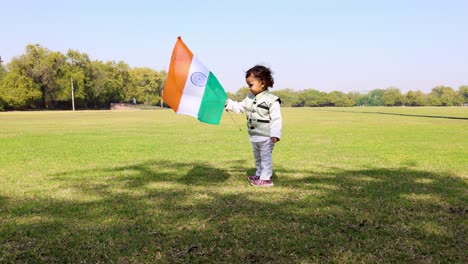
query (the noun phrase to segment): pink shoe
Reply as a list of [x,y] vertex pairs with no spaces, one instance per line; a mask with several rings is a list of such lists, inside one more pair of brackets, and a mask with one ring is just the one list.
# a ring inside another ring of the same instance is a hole
[[262,180],[258,179],[258,180],[251,181],[251,183],[253,186],[264,187],[271,187],[275,185],[273,183],[272,180]]
[[260,178],[260,176],[259,176],[253,175],[255,176],[248,176],[248,180],[251,181],[259,180]]

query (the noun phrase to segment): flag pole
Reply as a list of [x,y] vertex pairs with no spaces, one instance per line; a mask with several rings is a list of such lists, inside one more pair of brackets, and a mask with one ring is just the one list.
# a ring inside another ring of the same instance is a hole
[[231,119],[234,123],[239,129],[239,131],[242,131],[241,127],[239,127],[239,125],[233,117],[231,112],[227,110],[225,111],[228,112]]

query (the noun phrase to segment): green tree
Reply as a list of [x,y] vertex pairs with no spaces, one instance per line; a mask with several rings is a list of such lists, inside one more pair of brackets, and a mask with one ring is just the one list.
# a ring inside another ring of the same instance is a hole
[[114,62],[108,62],[107,65],[111,73],[110,79],[108,81],[109,85],[107,91],[108,103],[117,102],[121,102],[124,100],[127,90],[131,83],[131,80],[129,72],[130,68],[124,61],[120,61],[116,63]]
[[[270,92],[274,94],[279,97],[280,97],[282,106],[292,106],[297,103],[298,99],[297,93],[290,89],[284,89],[280,90],[270,90]],[[228,93],[228,97],[233,100],[238,101],[242,101],[250,92],[248,87],[242,87],[235,93]]]
[[427,105],[430,106],[442,106],[442,104],[440,98],[432,94],[429,94],[427,97]]
[[242,101],[250,92],[249,93],[249,88],[246,86],[244,86],[234,93],[234,96],[230,99],[237,101]]
[[125,96],[125,101],[131,101],[134,97],[138,102],[150,105],[157,105],[161,100],[161,92],[165,79],[165,74],[161,73],[149,68],[134,68],[129,70],[131,81],[128,87],[127,92]]
[[[35,45],[27,45],[25,52],[25,54],[15,58],[9,63],[9,68],[16,73],[32,79],[34,83],[40,86],[41,95],[40,108],[44,108],[46,109],[53,108],[55,101],[63,88],[60,84],[59,79],[63,77],[66,60],[65,56],[59,52],[52,52],[36,43]],[[17,78],[18,81],[23,79]]]
[[356,105],[361,106],[367,106],[369,105],[369,101],[370,99],[368,94],[360,94],[356,99]]
[[453,88],[445,86],[438,86],[433,88],[430,94],[432,105],[449,106],[457,105],[459,104],[457,96],[457,93]]
[[346,94],[349,99],[353,102],[353,106],[355,105],[359,105],[357,104],[359,97],[360,99],[361,94],[358,92],[356,92],[352,91],[354,92],[349,92]]
[[280,90],[274,91],[270,91],[274,94],[279,97],[280,97],[282,107],[283,106],[288,107],[297,105],[299,100],[298,95],[299,94],[291,89],[282,89]]
[[302,106],[311,107],[315,107],[320,106],[321,98],[321,96],[320,91],[312,89],[309,89],[298,92],[297,96],[298,100],[297,99],[293,106],[298,106],[298,107]]
[[465,85],[460,87],[458,93],[461,99],[465,105],[468,104],[468,85]]
[[369,106],[381,106],[383,105],[382,101],[383,93],[384,95],[384,90],[380,89],[373,89],[368,95],[369,101],[368,99]]
[[[4,76],[6,73],[6,71],[2,63],[1,56],[0,59],[0,87],[2,84],[2,80]],[[0,94],[0,111],[3,111],[6,105],[6,103],[2,96],[1,91]]]
[[347,95],[340,91],[332,91],[332,92],[328,94],[328,101],[331,106],[344,107],[349,107],[354,105],[355,104],[354,101],[350,100]]
[[382,97],[382,101],[383,105],[388,106],[399,106],[403,105],[404,102],[403,97],[400,90],[397,88],[387,88],[384,92]]
[[123,102],[128,89],[131,85],[131,80],[129,72],[129,66],[123,62],[117,62],[111,61],[104,63],[100,61],[91,61],[90,66],[90,79],[85,87],[88,87],[85,92],[87,97],[88,106],[97,109],[104,108],[108,109],[110,107],[110,103],[114,103]]
[[42,94],[40,85],[34,82],[33,79],[26,76],[18,72],[16,68],[13,68],[13,70],[7,73],[3,79],[0,86],[0,96],[2,99],[4,106],[1,108],[4,108],[16,110],[33,109],[37,108],[40,104]]
[[[4,111],[6,107],[6,103],[1,94],[0,95],[0,111]],[[1,87],[1,82],[0,85]]]
[[104,63],[100,61],[92,61],[91,64],[92,71],[90,89],[88,92],[89,99],[88,100],[94,109],[104,108],[109,108],[111,103],[123,102],[130,80],[128,71],[129,69],[128,65],[122,62],[117,63],[112,61]]
[[7,71],[6,70],[2,63],[1,56],[0,59],[0,83],[1,81],[5,75]]
[[234,100],[235,94],[231,92],[227,91],[226,90],[227,97],[232,100]]
[[329,101],[328,94],[325,92],[320,92],[320,96],[318,100],[319,107],[320,106],[327,106],[331,105]]
[[426,105],[426,97],[424,93],[418,90],[419,91],[408,91],[405,97],[404,98],[405,104],[408,106],[422,106]]
[[60,98],[61,100],[66,101],[71,103],[71,90],[70,92],[71,80],[73,82],[75,105],[77,108],[81,108],[86,109],[91,101],[93,91],[90,91],[93,89],[92,70],[92,65],[91,61],[89,57],[86,53],[81,53],[78,51],[69,49],[66,54],[67,63],[66,72],[62,81],[62,85],[65,87],[64,92]]

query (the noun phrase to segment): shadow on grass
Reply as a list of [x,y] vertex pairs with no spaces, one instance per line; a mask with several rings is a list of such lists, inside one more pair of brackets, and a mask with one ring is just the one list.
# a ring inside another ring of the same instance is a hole
[[7,197],[0,195],[0,207],[1,207],[5,206],[7,201]]
[[0,262],[59,263],[65,262],[178,263],[232,263],[271,262],[284,263],[315,262],[467,262],[466,183],[461,179],[449,174],[440,174],[403,168],[373,168],[358,170],[343,170],[332,168],[325,172],[278,169],[274,188],[259,189],[249,186],[240,167],[241,161],[226,164],[222,169],[207,164],[164,161],[155,161],[127,166],[76,171],[51,176],[50,180],[60,185],[60,190],[51,190],[50,196],[37,196],[26,198],[0,196],[0,217],[3,221],[0,231]]
[[374,114],[390,115],[394,115],[412,117],[419,117],[430,118],[449,119],[464,120],[468,120],[468,117],[461,117],[449,116],[429,115],[408,114],[398,113],[385,112],[371,111],[354,111],[334,110],[325,110],[321,109],[320,111],[331,112],[343,112],[347,113]]

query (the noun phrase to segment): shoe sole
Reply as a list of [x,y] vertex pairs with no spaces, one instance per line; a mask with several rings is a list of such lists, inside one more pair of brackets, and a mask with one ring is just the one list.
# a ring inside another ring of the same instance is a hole
[[267,185],[257,185],[253,184],[252,180],[251,182],[251,185],[257,187],[273,187],[274,185],[275,184]]

